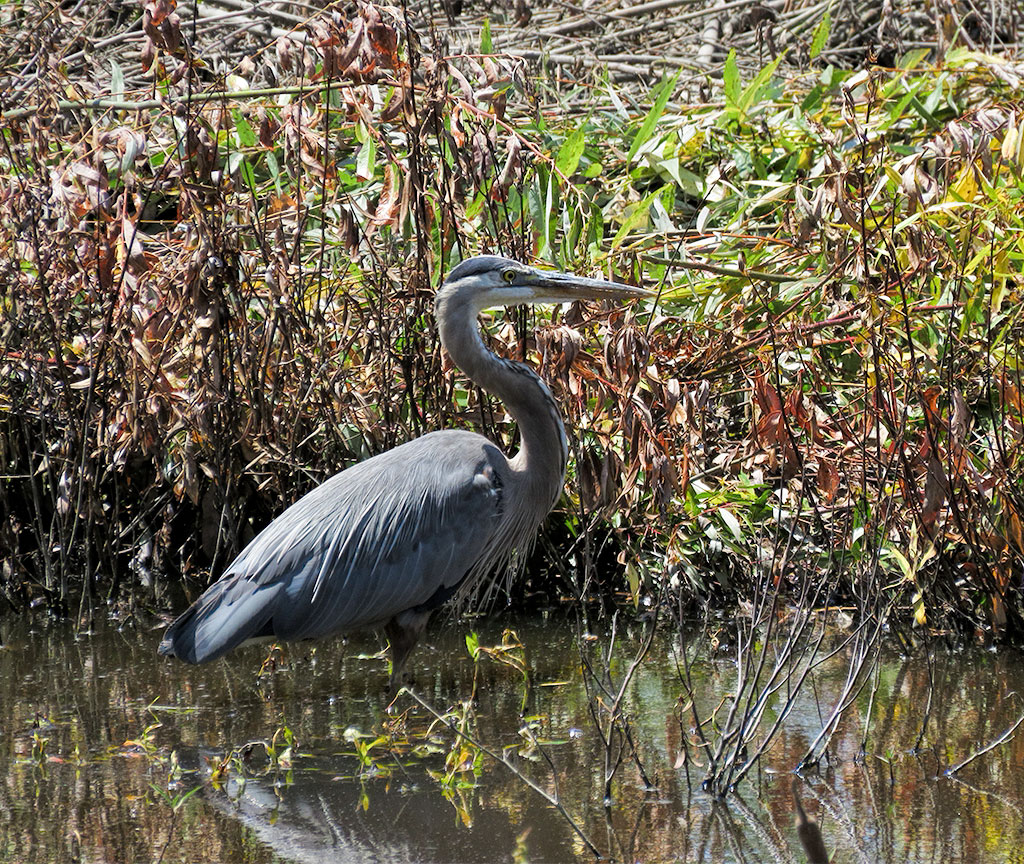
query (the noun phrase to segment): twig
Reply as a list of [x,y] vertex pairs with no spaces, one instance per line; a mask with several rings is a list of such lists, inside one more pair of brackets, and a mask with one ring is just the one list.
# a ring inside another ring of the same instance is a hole
[[697,52],[697,63],[702,66],[710,65],[716,52],[721,33],[721,24],[720,13],[724,11],[724,4],[718,3],[707,12],[712,13],[700,34],[700,46]]
[[[617,20],[635,18],[666,9],[688,4],[693,0],[651,0],[653,1],[630,7],[625,7],[609,12],[597,14],[587,18],[569,21],[541,31],[541,37],[569,34],[601,23],[610,23]],[[703,8],[674,18],[676,22],[697,19],[720,12],[754,5],[752,0],[732,0],[732,2],[710,8]]]
[[680,269],[697,270],[721,275],[747,279],[755,279],[777,284],[802,280],[808,278],[807,274],[790,275],[745,269],[731,268],[699,262],[686,261],[676,258],[645,254],[640,257],[650,263],[663,264]]
[[[537,62],[542,61],[555,64],[573,65],[608,68],[610,70],[638,76],[645,76],[650,74],[650,68],[633,65],[609,58],[617,55],[593,56],[548,53],[544,51],[528,49],[524,50],[507,50],[503,52],[510,56]],[[669,58],[658,58],[658,61],[671,65]]]
[[963,768],[980,757],[990,752],[997,747],[1010,740],[1017,729],[1024,721],[1024,713],[1022,713],[1015,723],[994,740],[984,747],[976,751],[965,759],[945,771],[943,776],[951,777]]
[[[217,8],[215,4],[197,4],[198,8],[179,7],[179,12],[186,16],[196,15],[203,23],[213,23],[225,19],[230,15],[236,16],[254,12],[261,12],[268,18],[277,18],[283,22],[292,24],[293,29],[287,30],[276,27],[270,27],[270,35],[275,39],[284,35],[303,43],[307,37],[306,31],[295,29],[306,22],[302,19],[270,8],[266,0],[257,3],[245,2],[245,0],[219,0],[219,2],[236,8],[237,12],[224,14],[206,14],[201,7],[207,5]],[[142,23],[141,18],[125,30],[90,44],[89,54],[95,54],[100,50],[141,36]],[[86,58],[86,51],[79,50],[64,57],[62,62],[70,64]]]
[[245,0],[206,0],[201,5],[213,7],[224,6],[238,10],[255,12],[259,11],[269,19],[275,19],[293,26],[303,26],[308,19],[278,10],[268,4],[252,2]]
[[[215,91],[209,93],[167,97],[163,99],[134,100],[123,100],[104,98],[77,100],[59,100],[56,104],[57,110],[70,110],[74,111],[103,109],[136,111],[157,109],[173,105],[212,102],[224,99],[240,99],[287,94],[307,94],[328,88],[332,84],[320,83],[283,87],[228,91]],[[10,111],[0,115],[0,122],[6,123],[29,116],[40,110],[44,106],[32,105]]]

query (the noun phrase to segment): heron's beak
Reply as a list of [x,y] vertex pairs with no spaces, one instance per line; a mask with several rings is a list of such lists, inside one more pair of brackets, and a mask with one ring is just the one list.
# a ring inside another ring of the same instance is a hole
[[537,293],[532,302],[563,303],[581,300],[626,300],[638,298],[655,297],[654,293],[645,289],[604,280],[587,278],[565,273],[534,270],[528,280],[528,285]]

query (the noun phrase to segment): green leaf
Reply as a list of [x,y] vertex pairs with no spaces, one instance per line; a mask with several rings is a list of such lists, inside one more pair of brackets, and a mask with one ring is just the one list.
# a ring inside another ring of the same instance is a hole
[[[700,198],[704,191],[704,182],[703,178],[682,167],[678,157],[673,157],[657,161],[652,164],[658,172],[667,176],[686,194]],[[666,210],[671,211],[673,206],[666,206]]]
[[818,57],[825,46],[830,34],[830,12],[827,7],[821,20],[815,29],[812,38],[809,54],[810,58],[814,59]]
[[572,260],[575,256],[579,241],[583,231],[583,221],[578,211],[574,211],[569,222],[569,227],[564,236],[562,260]]
[[255,174],[252,166],[247,159],[243,159],[239,166],[239,172],[241,177],[245,182],[254,198],[257,196],[257,192]]
[[737,106],[742,114],[746,114],[752,106],[761,101],[767,91],[769,82],[777,67],[784,55],[780,54],[776,59],[761,69],[759,73],[743,91],[738,101]]
[[738,543],[743,541],[743,532],[739,521],[732,511],[724,507],[720,507],[718,512],[720,517]]
[[658,121],[663,114],[668,101],[674,89],[674,85],[680,73],[678,72],[669,79],[663,80],[654,103],[650,109],[640,129],[634,138],[627,156],[627,162],[632,162],[636,153],[650,138]]
[[627,217],[622,225],[616,233],[611,244],[611,249],[616,249],[635,228],[642,224],[646,224],[650,218],[649,211],[650,204],[662,193],[662,187],[649,194],[643,201],[637,204]]
[[468,652],[471,657],[475,662],[478,659],[479,651],[479,638],[475,632],[471,632],[466,635],[465,639]]
[[898,60],[898,68],[908,71],[912,70],[919,65],[921,61],[925,59],[931,51],[931,48],[916,48],[908,51]]
[[559,174],[567,178],[575,173],[584,150],[585,144],[583,127],[572,132],[561,146],[555,160],[555,166]]
[[915,96],[908,102],[912,108],[930,125],[938,125],[938,122],[927,103],[923,103]]
[[590,218],[587,227],[586,236],[588,249],[594,254],[599,250],[604,240],[604,221],[603,214],[599,206],[594,204],[591,209]]
[[805,115],[814,113],[823,103],[823,87],[819,85],[811,89],[806,95],[801,103],[800,109],[801,113]]
[[923,594],[917,593],[913,598],[913,611],[915,622],[918,626],[926,626],[927,622],[927,608],[924,602]]
[[477,218],[486,203],[486,199],[483,192],[479,192],[471,203],[466,207],[465,216],[469,222]]
[[730,49],[724,68],[723,75],[723,81],[724,93],[727,106],[732,107],[737,106],[741,91],[741,87],[738,69],[736,61],[736,53],[735,49]]
[[914,577],[914,571],[908,559],[896,548],[889,546],[884,552],[894,559],[902,572],[906,580],[911,581]]
[[280,191],[280,167],[276,155],[272,152],[265,153],[265,160],[269,174],[276,182],[278,186],[278,191]]
[[357,158],[356,171],[356,175],[359,180],[364,181],[372,179],[375,172],[375,159],[376,149],[374,139],[368,136],[364,144],[360,147]]
[[636,567],[632,561],[627,563],[625,570],[629,587],[630,595],[635,609],[639,608],[640,596],[639,590],[640,586],[639,574]]
[[489,18],[484,18],[481,33],[481,53],[484,55],[492,55],[494,51],[491,33]]
[[542,243],[538,251],[539,257],[544,258],[549,258],[552,250],[552,230],[554,226],[554,220],[556,213],[556,186],[553,176],[548,173],[543,206],[543,220],[541,233]]
[[248,121],[239,110],[235,109],[232,111],[238,145],[242,147],[251,147],[256,145],[257,141],[256,135]]

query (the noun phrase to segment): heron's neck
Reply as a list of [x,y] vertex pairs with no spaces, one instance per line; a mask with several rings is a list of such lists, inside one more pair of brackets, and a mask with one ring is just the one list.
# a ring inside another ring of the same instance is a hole
[[564,480],[568,451],[565,430],[557,405],[549,390],[536,373],[526,365],[501,358],[489,351],[483,343],[477,322],[478,310],[471,305],[453,298],[439,300],[439,304],[444,304],[437,317],[441,341],[455,363],[476,384],[502,401],[518,425],[521,441],[521,450],[509,460],[514,471],[521,472],[525,483],[536,487],[535,492],[540,500],[549,499],[553,505],[561,493]]

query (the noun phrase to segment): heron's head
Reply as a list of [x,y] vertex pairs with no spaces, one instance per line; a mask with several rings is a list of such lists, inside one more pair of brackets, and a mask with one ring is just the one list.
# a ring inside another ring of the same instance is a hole
[[495,256],[478,256],[462,261],[451,271],[438,292],[435,303],[438,313],[447,303],[465,304],[477,311],[495,307],[525,304],[563,303],[591,299],[622,300],[652,296],[650,292],[643,289],[603,280],[582,277],[555,271],[544,271],[506,258]]

